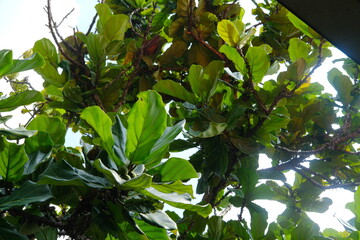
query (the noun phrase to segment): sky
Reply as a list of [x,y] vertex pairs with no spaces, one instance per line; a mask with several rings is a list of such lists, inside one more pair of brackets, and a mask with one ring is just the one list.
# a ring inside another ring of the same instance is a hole
[[[35,41],[45,37],[51,39],[49,31],[45,25],[47,21],[47,17],[43,8],[46,4],[46,0],[12,0],[10,1],[0,0],[0,30],[1,34],[0,41],[0,49],[12,49],[14,58],[21,57],[22,53],[31,48]],[[73,33],[73,27],[77,27],[81,31],[86,31],[95,13],[94,7],[98,0],[52,0],[52,6],[54,18],[58,22],[70,11],[74,8],[76,8],[61,26],[59,30],[64,37]],[[334,203],[325,214],[321,214],[309,213],[310,217],[319,224],[322,229],[329,227],[341,230],[343,229],[334,216],[347,220],[351,218],[352,214],[347,210],[344,207],[347,202],[353,201],[353,194],[344,190],[336,189],[327,191],[321,196],[333,198]],[[340,67],[340,64],[333,64],[331,59],[326,61],[322,68],[318,69],[312,77],[312,81],[317,81],[326,87],[326,91],[335,94],[334,89],[327,83],[327,71],[333,67]],[[271,201],[259,201],[258,203],[270,209],[269,216],[269,220],[275,220],[277,215],[281,213],[284,209],[284,205]],[[42,90],[42,79],[35,74],[29,71],[22,74],[24,76],[28,76],[33,86],[38,90]],[[67,137],[67,144],[73,146],[79,145],[78,136],[69,133]],[[242,0],[243,8],[248,9],[253,7],[251,0]],[[262,168],[269,167],[270,160],[262,156],[261,161]],[[244,21],[255,21],[249,11],[245,13]],[[24,119],[16,115],[16,120],[11,127],[16,127],[20,122],[24,123]],[[226,218],[237,218],[238,210],[229,212]],[[337,58],[341,58],[345,56],[338,50],[332,51]],[[0,92],[6,91],[4,85],[4,80],[0,80]],[[180,157],[187,159],[188,154],[183,154]],[[289,179],[293,178],[293,174],[288,174]]]

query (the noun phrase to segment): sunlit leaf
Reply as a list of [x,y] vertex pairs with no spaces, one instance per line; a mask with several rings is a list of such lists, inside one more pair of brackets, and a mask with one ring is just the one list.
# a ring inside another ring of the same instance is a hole
[[146,91],[138,94],[138,100],[132,108],[129,114],[128,119],[127,139],[126,146],[126,154],[132,163],[143,163],[147,157],[155,143],[162,135],[166,127],[166,112],[160,95],[154,91]]
[[53,118],[42,115],[35,117],[28,125],[27,128],[29,130],[35,130],[39,131],[48,132],[49,133],[52,140],[56,145],[62,145],[65,143],[66,127],[63,123],[59,118]]
[[149,164],[158,163],[162,158],[166,151],[168,147],[180,133],[183,129],[185,122],[186,121],[182,121],[171,127],[167,127],[163,133],[163,134],[154,144],[149,154],[146,158],[144,162],[145,164]]
[[18,144],[8,142],[3,136],[0,140],[0,176],[7,181],[15,181],[19,180],[22,176],[25,164],[28,160],[27,156],[24,149],[24,145],[16,145]]
[[45,100],[40,92],[33,90],[27,90],[20,93],[18,93],[9,97],[5,99],[0,100],[0,112],[12,111],[13,110],[21,106],[28,105],[35,102],[40,102]]
[[244,58],[242,58],[235,48],[226,45],[222,45],[219,51],[225,54],[227,58],[231,60],[235,65],[236,69],[242,73],[244,75],[247,71],[245,62]]
[[91,126],[93,127],[93,128],[99,136],[101,140],[101,145],[106,151],[114,162],[119,166],[123,165],[123,163],[115,153],[113,149],[115,142],[111,131],[112,127],[112,122],[109,116],[97,106],[93,106],[85,109],[83,111],[80,116],[83,119]]
[[55,67],[57,67],[57,65],[59,62],[59,57],[57,53],[56,48],[50,40],[46,38],[44,38],[35,42],[35,43],[32,49],[34,53],[38,53],[41,54],[45,61],[49,63],[51,65]]
[[194,104],[196,103],[196,97],[185,89],[182,85],[178,83],[171,80],[163,80],[156,83],[153,87],[153,89],[161,93],[163,93],[177,98],[188,102]]
[[267,72],[270,66],[270,60],[268,55],[265,50],[261,47],[250,47],[247,52],[246,54],[246,58],[249,64],[250,68],[250,70],[253,80],[254,83],[258,83],[262,81],[263,78]]
[[290,58],[292,62],[296,62],[298,59],[302,58],[306,60],[310,54],[311,48],[309,45],[297,38],[291,38],[289,42],[290,44],[288,49]]
[[[166,182],[167,181],[185,180],[198,177],[196,172],[193,166],[187,160],[179,158],[171,158],[157,168],[161,176],[162,181]],[[181,171],[178,170],[181,169]]]
[[240,41],[240,34],[238,30],[234,24],[230,20],[224,19],[219,22],[217,26],[217,31],[220,36],[225,42],[231,46],[236,46]]

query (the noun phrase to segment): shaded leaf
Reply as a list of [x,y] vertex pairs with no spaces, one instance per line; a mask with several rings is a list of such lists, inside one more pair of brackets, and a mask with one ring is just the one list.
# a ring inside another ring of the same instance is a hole
[[106,188],[112,185],[105,179],[88,173],[83,170],[72,167],[70,164],[63,160],[61,160],[53,164],[48,168],[40,175],[39,174],[39,179],[38,183],[41,184],[62,185],[83,186],[88,186],[94,188]]
[[156,210],[158,211],[147,213],[140,213],[140,217],[146,222],[152,225],[169,230],[172,230],[177,229],[177,226],[175,222],[164,212],[160,210]]
[[8,196],[7,196],[0,198],[0,209],[3,210],[18,206],[22,206],[30,204],[36,202],[43,202],[53,197],[52,196],[48,185],[37,185],[37,184],[30,181],[27,181]]
[[150,197],[163,201],[168,204],[174,207],[196,212],[198,214],[204,217],[207,217],[212,211],[211,205],[208,204],[203,206],[197,205],[192,205],[191,202],[191,198],[189,194],[183,193],[185,194],[180,194],[175,192],[171,193],[165,193],[158,190],[152,187],[142,190],[140,190],[141,193]]
[[125,165],[129,164],[129,161],[126,156],[126,151],[127,131],[125,127],[123,125],[118,115],[115,118],[115,123],[112,128],[112,132],[114,139],[114,144],[113,148],[115,153],[119,158]]
[[0,135],[4,135],[7,139],[14,140],[25,138],[28,138],[35,135],[33,134],[36,134],[36,131],[30,131],[26,129],[23,127],[18,127],[20,128],[10,129],[0,129]]
[[28,238],[24,235],[19,233],[15,227],[7,222],[5,219],[1,218],[0,219],[0,240],[28,240]]
[[189,132],[192,136],[202,138],[208,138],[216,136],[220,134],[226,129],[227,125],[226,123],[222,123],[210,122],[209,125],[208,129],[202,132],[195,131],[190,128],[189,127]]
[[320,229],[318,225],[309,219],[303,219],[298,225],[291,233],[291,239],[294,240],[306,240],[311,239],[316,236],[319,235],[319,231]]

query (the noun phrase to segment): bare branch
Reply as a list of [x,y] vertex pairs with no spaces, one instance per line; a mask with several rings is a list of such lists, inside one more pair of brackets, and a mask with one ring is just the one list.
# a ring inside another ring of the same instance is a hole
[[68,17],[75,9],[74,7],[71,11],[66,14],[60,22],[60,23],[55,26],[58,27],[63,23],[66,18],[68,18]]

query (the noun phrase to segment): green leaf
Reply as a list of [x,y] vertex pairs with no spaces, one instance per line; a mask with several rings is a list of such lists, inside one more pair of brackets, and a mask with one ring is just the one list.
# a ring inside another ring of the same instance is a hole
[[184,209],[195,212],[200,215],[204,217],[207,217],[212,211],[212,207],[208,204],[203,206],[197,205],[192,205],[191,202],[191,198],[189,194],[183,193],[185,194],[180,194],[175,192],[171,193],[165,193],[158,190],[152,187],[142,190],[138,191],[147,196],[163,201],[168,204],[174,207]]
[[36,41],[32,49],[34,53],[38,53],[41,54],[45,61],[49,63],[51,65],[55,67],[57,67],[57,66],[59,62],[59,56],[58,56],[56,48],[49,39],[43,38],[43,39]]
[[292,13],[288,11],[287,16],[294,26],[299,29],[305,34],[311,38],[319,39],[322,37],[311,28],[298,18]]
[[104,34],[106,39],[110,42],[116,40],[123,40],[124,38],[125,33],[129,27],[129,16],[122,14],[117,14],[113,16],[112,16],[105,22],[104,29]]
[[105,50],[107,45],[107,42],[105,38],[101,35],[97,34],[92,34],[92,33],[87,36],[83,36],[82,40],[86,43],[90,58],[95,64],[100,65],[104,63],[106,59],[106,54]]
[[349,77],[342,74],[338,69],[334,68],[328,72],[328,80],[329,82],[335,89],[337,91],[339,100],[346,106],[350,104],[353,99],[353,97],[351,94],[353,87],[352,83]]
[[140,217],[146,222],[154,226],[155,226],[169,230],[173,230],[177,229],[177,226],[175,222],[164,212],[160,210],[156,210],[155,212],[145,213],[140,213]]
[[246,138],[238,136],[232,136],[230,139],[230,140],[234,145],[237,148],[242,152],[249,155],[253,154],[257,154],[260,152],[261,146],[260,144],[259,144],[254,140],[250,138]]
[[62,145],[65,143],[66,127],[64,123],[58,118],[54,118],[42,115],[39,115],[30,122],[27,127],[28,130],[36,130],[40,131],[47,132],[49,133],[51,138],[55,145]]
[[137,234],[131,234],[131,233],[127,235],[129,240],[131,239],[144,240],[150,239],[157,240],[169,240],[169,237],[167,231],[163,228],[157,227],[147,223],[147,222],[135,219],[135,221],[138,227],[140,228],[144,235],[140,236],[144,238],[142,238]]
[[6,181],[15,181],[19,180],[22,176],[25,164],[28,160],[27,156],[24,149],[24,145],[16,145],[18,144],[8,142],[3,136],[0,140],[0,176]]
[[138,101],[134,105],[131,110],[128,117],[127,142],[126,143],[126,154],[132,163],[139,164],[144,162],[149,154],[155,143],[162,135],[166,127],[166,121],[167,115],[160,95],[156,92],[151,90],[152,91],[140,92],[138,95]]
[[225,227],[225,223],[220,216],[212,216],[208,221],[208,234],[210,239],[215,240],[220,240],[224,239],[223,232],[224,234]]
[[57,87],[61,87],[65,84],[67,80],[65,75],[61,74],[58,73],[57,68],[50,63],[48,62],[47,62],[41,67],[39,67],[34,70],[43,78],[46,83],[53,85]]
[[118,115],[115,118],[115,123],[112,128],[112,132],[114,139],[114,147],[113,145],[114,152],[125,165],[128,165],[130,161],[129,160],[126,156],[126,151],[127,131],[125,127],[123,125]]
[[58,238],[58,233],[56,228],[48,227],[44,227],[46,228],[42,228],[40,232],[35,233],[35,236],[37,240],[57,240]]
[[7,222],[5,219],[1,218],[0,219],[0,240],[29,240],[27,239],[29,238],[24,235],[19,233],[15,227]]
[[247,52],[246,54],[246,58],[248,62],[250,67],[250,71],[253,79],[252,79],[254,83],[260,83],[267,72],[270,66],[270,60],[268,55],[264,48],[260,47],[250,47]]
[[36,133],[36,131],[30,131],[28,130],[23,127],[18,127],[20,128],[10,129],[0,129],[0,135],[4,135],[7,139],[14,140],[25,138],[28,138],[35,135]]
[[0,112],[12,111],[13,110],[21,106],[28,105],[32,103],[37,102],[45,101],[45,100],[40,92],[33,90],[27,90],[20,93],[11,96],[5,99],[0,100]]
[[70,164],[63,160],[60,160],[53,164],[42,173],[39,177],[38,183],[41,184],[62,185],[75,186],[86,186],[94,188],[106,188],[112,185],[105,179],[88,173],[83,170],[72,167]]
[[92,106],[83,110],[80,116],[83,119],[94,129],[99,136],[101,140],[101,145],[105,150],[111,158],[118,166],[122,166],[124,164],[115,153],[113,147],[115,143],[111,130],[112,128],[112,122],[110,118],[100,107],[96,106]]
[[122,185],[121,184],[120,189],[127,190],[131,190],[144,189],[148,187],[150,187],[152,180],[152,176],[144,173],[139,176],[127,181]]
[[311,212],[323,213],[327,211],[328,210],[330,205],[333,203],[331,199],[326,197],[322,198],[312,199],[305,198],[300,201],[301,205],[301,207],[304,211]]
[[146,158],[144,162],[144,164],[157,164],[163,157],[168,147],[180,133],[182,130],[185,123],[185,120],[184,120],[171,127],[167,127],[164,132],[162,136],[157,140],[151,149],[150,153],[149,154]]
[[195,96],[191,93],[186,90],[180,83],[175,82],[171,80],[161,80],[153,86],[153,89],[161,93],[163,93],[174,97],[185,101],[194,104],[196,104],[197,101]]
[[224,19],[219,22],[217,26],[217,31],[220,36],[228,45],[232,46],[236,46],[240,41],[240,34],[234,23],[233,24],[230,20]]
[[8,115],[6,116],[1,116],[0,119],[0,124],[4,124],[5,123],[10,119],[12,118],[12,115]]
[[4,75],[6,75],[28,70],[40,67],[44,65],[45,63],[43,58],[40,54],[36,53],[34,55],[29,58],[22,60],[14,60],[12,65]]
[[229,45],[222,45],[220,49],[219,50],[220,52],[225,54],[228,59],[232,61],[235,65],[236,69],[241,72],[242,75],[245,75],[247,72],[247,70],[244,58],[240,56],[240,55],[236,49],[236,48],[228,46]]
[[108,181],[115,185],[119,186],[125,183],[127,181],[123,179],[122,179],[119,174],[115,171],[105,166],[100,159],[96,159],[94,162],[94,167],[100,172],[104,174]]
[[156,189],[162,192],[167,193],[172,193],[174,192],[182,194],[188,193],[193,199],[193,192],[192,185],[185,185],[182,181],[178,180],[177,181],[169,183],[152,183],[151,186]]
[[[171,158],[157,168],[156,168],[159,172],[161,176],[161,180],[164,182],[180,180],[187,180],[193,178],[197,178],[198,176],[196,171],[189,161],[179,158]],[[181,171],[178,170],[181,169]]]
[[12,55],[12,51],[10,50],[0,50],[0,76],[6,75],[6,74],[8,70],[11,66],[13,62]]
[[0,209],[3,210],[18,206],[22,206],[30,204],[36,202],[44,202],[51,198],[52,198],[51,192],[50,191],[49,186],[45,185],[37,185],[36,183],[29,181],[27,181],[22,185],[18,188],[13,191],[10,195],[0,198]]
[[100,30],[98,31],[103,31],[104,26],[105,24],[113,15],[110,8],[107,4],[97,4],[95,7],[96,10],[98,15],[99,15],[99,20],[97,26],[97,28]]
[[53,146],[54,146],[54,142],[52,141],[49,133],[48,132],[38,131],[37,134],[29,138],[25,139],[25,149],[27,154],[33,153],[39,151],[46,153],[50,152],[51,151]]
[[355,225],[357,229],[360,229],[360,188],[358,188],[355,193],[354,195],[355,211]]
[[296,62],[298,59],[302,58],[306,60],[310,54],[311,48],[310,46],[298,38],[291,38],[289,42],[289,47],[288,49],[290,58],[292,62]]
[[188,15],[190,0],[177,0],[177,2],[176,7],[177,5],[176,11],[177,15],[181,16],[182,17],[187,17]]
[[209,125],[208,129],[202,132],[199,132],[192,130],[190,127],[189,132],[190,134],[195,137],[204,138],[208,138],[216,136],[220,134],[226,129],[227,125],[226,123],[222,123],[210,122]]
[[260,207],[255,204],[252,204],[251,208],[250,206],[249,208],[251,216],[251,232],[253,239],[262,239],[264,238],[265,228],[266,230],[268,224],[267,221],[268,218],[266,210]]
[[291,240],[307,240],[311,239],[316,236],[319,235],[319,231],[320,229],[318,225],[309,219],[303,219],[293,231],[292,229],[291,236]]
[[211,62],[207,66],[204,70],[203,67],[199,65],[193,65],[190,67],[188,79],[190,83],[192,91],[203,101],[207,102],[212,95],[212,93],[215,89],[218,80],[221,76],[225,64],[221,61],[215,60]]
[[43,162],[50,157],[51,152],[53,145],[54,147],[54,143],[51,139],[49,133],[40,131],[36,135],[29,138],[25,139],[25,150],[29,158],[24,167],[24,175],[29,174],[33,172],[37,169],[38,165]]

